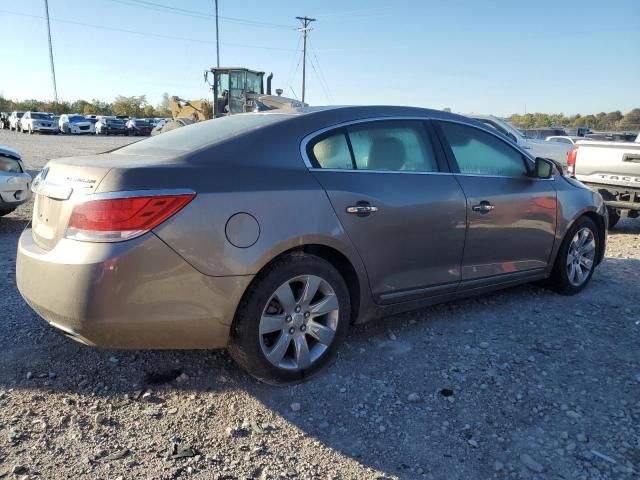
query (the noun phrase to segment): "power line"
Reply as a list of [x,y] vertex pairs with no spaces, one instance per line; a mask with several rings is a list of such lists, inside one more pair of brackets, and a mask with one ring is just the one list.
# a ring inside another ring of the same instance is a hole
[[51,70],[53,82],[54,96],[54,100],[57,105],[58,101],[57,88],[56,80],[53,55],[51,34],[49,13],[48,0],[44,0],[45,9],[47,25],[48,41],[50,57]]
[[335,103],[335,102],[329,88],[329,86],[327,82],[323,72],[320,66],[319,60],[316,53],[314,47],[313,49],[313,45],[310,45],[311,51],[315,60],[319,73],[320,73],[319,78],[322,84],[323,82],[324,84],[324,89],[325,87],[327,94],[328,92],[328,98],[330,103]]
[[303,32],[303,39],[304,43],[303,50],[303,64],[302,87],[302,102],[304,105],[305,99],[305,93],[306,71],[306,60],[307,38],[308,32],[312,29],[309,27],[310,23],[316,21],[316,19],[307,17],[295,17],[303,23],[303,27],[297,30]]
[[[147,8],[155,11],[159,11],[192,17],[205,18],[213,19],[214,15],[192,10],[160,4],[144,0],[109,0],[115,2],[132,6]],[[236,17],[221,16],[218,18],[222,21],[249,26],[253,26],[267,28],[278,28],[291,30],[296,28],[293,26],[287,25],[240,18]]]
[[[54,23],[62,23],[82,26],[86,27],[132,34],[146,36],[168,39],[185,41],[206,44],[215,44],[215,41],[211,41],[177,36],[154,33],[145,32],[93,24],[57,18],[50,21]],[[222,45],[243,48],[259,49],[279,51],[294,51],[293,49],[280,47],[270,47],[259,45],[252,45],[221,42]],[[41,16],[4,10],[0,10],[0,13],[4,13],[14,15],[40,19],[45,19],[45,17]]]

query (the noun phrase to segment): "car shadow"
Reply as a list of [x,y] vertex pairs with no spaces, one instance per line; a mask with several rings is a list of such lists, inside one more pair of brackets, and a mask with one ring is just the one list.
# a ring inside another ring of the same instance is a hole
[[31,220],[8,215],[0,217],[0,234],[11,233],[19,233],[23,231],[27,226]]
[[[225,352],[199,351],[119,351],[91,348],[75,343],[52,329],[26,306],[1,270],[4,294],[14,297],[0,322],[0,332],[11,324],[14,336],[0,340],[0,389],[70,395],[79,400],[97,398],[121,404],[123,397],[132,402],[150,402],[186,392],[202,395],[192,402],[194,419],[201,401],[221,395],[240,400],[250,396],[263,406],[254,412],[243,410],[243,415],[276,416],[335,451],[373,469],[402,478],[422,478],[422,472],[429,472],[436,478],[447,478],[453,470],[461,478],[491,478],[495,473],[490,445],[508,438],[514,430],[532,428],[530,413],[514,400],[518,390],[536,396],[535,401],[546,408],[557,401],[558,391],[566,391],[572,376],[543,376],[535,363],[542,360],[552,366],[592,365],[615,349],[621,363],[627,350],[631,356],[637,347],[630,314],[618,306],[632,299],[621,298],[616,284],[640,283],[640,259],[607,258],[584,294],[567,298],[534,286],[522,286],[484,296],[445,304],[353,327],[335,365],[307,383],[279,389],[255,381],[242,372]],[[606,328],[594,330],[590,324],[580,328],[581,319],[591,311],[609,314]],[[253,432],[247,442],[269,442],[268,435]],[[528,386],[544,380],[545,391],[532,393]],[[574,348],[570,338],[589,343],[589,349]],[[611,376],[617,375],[615,361],[605,367]],[[240,422],[234,415],[209,421]],[[610,329],[629,329],[628,334],[610,335]],[[593,411],[589,416],[607,418],[605,412]],[[575,313],[567,322],[567,311]],[[146,390],[154,393],[145,399]]]

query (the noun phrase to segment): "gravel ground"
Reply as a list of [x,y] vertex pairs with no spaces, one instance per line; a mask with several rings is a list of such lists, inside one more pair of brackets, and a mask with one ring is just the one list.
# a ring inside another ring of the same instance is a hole
[[[335,364],[325,374],[304,385],[279,390],[257,383],[241,372],[224,352],[194,351],[112,351],[88,348],[65,338],[44,323],[24,304],[15,287],[15,249],[18,237],[30,217],[30,204],[0,220],[0,443],[0,477],[67,478],[218,478],[231,479],[260,478],[545,479],[636,479],[640,473],[640,220],[623,220],[609,238],[607,256],[586,291],[575,297],[562,297],[531,285],[427,309],[353,328]],[[0,143],[21,151],[30,170],[38,171],[48,158],[103,151],[132,141],[125,137],[66,137],[30,136],[0,130]]]

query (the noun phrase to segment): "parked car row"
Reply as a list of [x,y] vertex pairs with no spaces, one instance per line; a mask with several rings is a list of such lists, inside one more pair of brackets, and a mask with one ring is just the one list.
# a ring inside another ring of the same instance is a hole
[[25,133],[79,134],[120,135],[149,136],[158,123],[167,119],[139,119],[126,116],[99,116],[93,115],[85,116],[78,114],[65,114],[57,116],[50,113],[29,111],[25,112],[19,111],[0,113],[0,129],[7,129]]
[[0,146],[0,217],[9,214],[21,204],[27,201],[31,196],[31,192],[30,188],[32,179],[30,175],[27,171],[19,153],[14,150],[4,146]]

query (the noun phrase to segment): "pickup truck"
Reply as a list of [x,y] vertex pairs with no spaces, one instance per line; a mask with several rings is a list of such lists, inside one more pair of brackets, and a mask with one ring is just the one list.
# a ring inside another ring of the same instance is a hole
[[635,142],[579,141],[568,154],[568,174],[581,182],[592,190],[601,194],[608,209],[610,229],[614,227],[624,212],[629,218],[637,218],[640,214],[640,138]]

